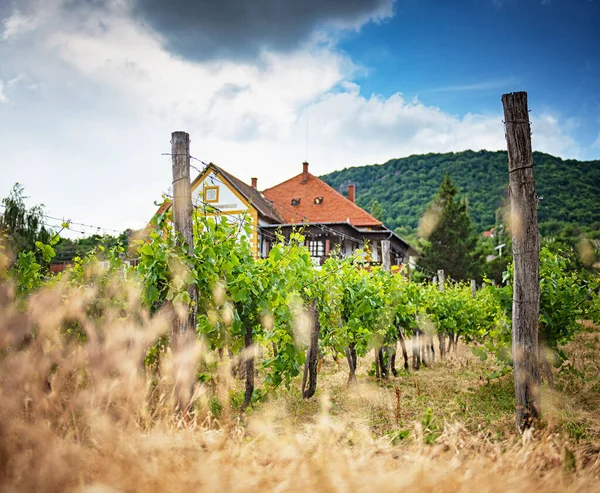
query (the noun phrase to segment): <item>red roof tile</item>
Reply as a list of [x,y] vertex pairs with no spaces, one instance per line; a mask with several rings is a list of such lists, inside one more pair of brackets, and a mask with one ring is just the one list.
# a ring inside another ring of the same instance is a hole
[[[302,173],[290,179],[263,192],[264,197],[271,201],[279,213],[287,223],[302,223],[305,219],[312,223],[324,223],[347,222],[358,227],[370,227],[381,226],[382,223],[320,179],[307,172],[307,180]],[[322,204],[315,204],[315,199],[322,196]],[[292,199],[300,199],[299,205],[292,205]]]

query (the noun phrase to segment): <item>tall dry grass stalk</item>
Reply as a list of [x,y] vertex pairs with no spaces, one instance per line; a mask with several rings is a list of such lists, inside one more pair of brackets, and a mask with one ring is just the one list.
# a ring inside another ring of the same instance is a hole
[[[473,434],[457,424],[447,424],[434,445],[426,445],[422,425],[416,425],[409,441],[394,446],[388,437],[378,437],[350,417],[333,416],[327,394],[322,394],[319,414],[309,426],[286,426],[285,408],[273,402],[243,421],[229,405],[229,389],[233,384],[228,367],[222,366],[212,387],[198,385],[195,376],[198,363],[211,357],[200,344],[192,344],[174,360],[167,352],[157,372],[148,372],[144,365],[144,354],[159,336],[168,333],[171,314],[163,312],[151,317],[141,305],[136,287],[115,278],[101,299],[92,277],[89,287],[72,286],[65,280],[30,297],[22,305],[16,300],[14,286],[6,282],[0,285],[0,491],[91,492],[137,491],[360,491],[491,492],[524,491],[533,492],[598,491],[600,465],[596,450],[564,444],[557,435],[529,435],[500,443],[488,439],[489,433]],[[189,390],[188,399],[196,403],[186,415],[174,411],[176,381]],[[207,400],[211,391],[224,407],[218,423],[211,417]],[[351,398],[376,399],[374,388],[359,386],[349,391],[357,394]],[[77,337],[66,329],[79,326],[83,332]]]

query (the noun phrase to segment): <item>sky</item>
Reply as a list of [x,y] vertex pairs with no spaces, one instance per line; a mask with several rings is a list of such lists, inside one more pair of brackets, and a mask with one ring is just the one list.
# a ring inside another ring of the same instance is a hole
[[90,225],[70,234],[80,235],[142,228],[156,209],[154,203],[171,185],[170,137],[175,129],[190,132],[192,155],[200,161],[213,162],[249,183],[256,176],[261,190],[301,172],[301,162],[308,159],[313,175],[353,166],[377,163],[417,153],[505,149],[501,94],[525,89],[529,95],[534,149],[566,158],[600,159],[600,11],[600,0],[170,0],[0,0],[0,197],[6,197],[15,182],[24,184],[29,204],[44,203],[47,215]]

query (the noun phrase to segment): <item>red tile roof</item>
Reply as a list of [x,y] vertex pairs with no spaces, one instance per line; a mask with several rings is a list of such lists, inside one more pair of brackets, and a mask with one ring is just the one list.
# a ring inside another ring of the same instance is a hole
[[[304,172],[278,185],[263,191],[264,197],[272,202],[278,212],[287,223],[302,223],[305,219],[312,223],[326,223],[345,222],[349,221],[353,226],[362,227],[371,227],[382,226],[382,223],[320,179],[307,172],[306,179]],[[315,204],[315,199],[322,196],[322,204]],[[292,199],[300,199],[299,205],[292,205]]]

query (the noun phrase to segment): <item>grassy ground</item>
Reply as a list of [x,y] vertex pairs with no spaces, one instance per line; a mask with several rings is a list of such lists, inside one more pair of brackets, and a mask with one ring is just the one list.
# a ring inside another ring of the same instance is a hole
[[[348,387],[346,367],[327,360],[319,373],[318,392],[311,400],[302,400],[296,381],[290,390],[281,389],[240,417],[228,396],[238,396],[242,384],[223,371],[215,394],[204,386],[197,386],[199,411],[193,418],[181,418],[174,410],[173,381],[192,383],[202,348],[192,345],[177,360],[165,355],[159,376],[148,380],[142,362],[146,349],[170,323],[170,315],[123,317],[121,312],[105,315],[101,325],[83,309],[95,295],[93,289],[75,293],[64,304],[65,286],[34,295],[22,308],[12,302],[10,289],[0,293],[0,493],[22,491],[76,492],[193,491],[235,491],[394,492],[399,491],[450,492],[598,492],[600,478],[600,331],[590,326],[565,348],[570,358],[556,374],[556,390],[543,389],[543,419],[537,429],[520,436],[515,432],[512,376],[488,380],[494,363],[477,359],[464,344],[448,358],[418,372],[404,372],[381,383],[367,376],[371,360],[360,360],[358,384]],[[58,333],[56,327],[76,318],[87,333],[87,343],[69,341]],[[134,291],[127,295],[131,306],[138,300]]]
[[[482,361],[473,355],[467,345],[459,345],[457,352],[429,367],[416,371],[401,370],[398,376],[379,382],[366,374],[372,359],[361,360],[358,368],[359,380],[358,385],[347,387],[347,366],[327,360],[320,370],[317,396],[308,401],[302,399],[299,391],[284,391],[248,414],[262,418],[265,414],[277,412],[279,427],[309,426],[318,420],[323,398],[327,401],[329,415],[344,422],[349,429],[359,426],[366,427],[374,437],[391,439],[393,443],[414,438],[416,429],[421,428],[430,443],[449,425],[458,425],[473,434],[479,434],[495,442],[515,438],[514,393],[512,374],[489,379],[495,368],[492,361]],[[555,390],[551,392],[545,384],[542,389],[543,419],[539,426],[540,431],[563,435],[565,439],[579,443],[600,444],[600,334],[593,328],[589,328],[564,348],[570,356],[570,360],[555,372]]]

